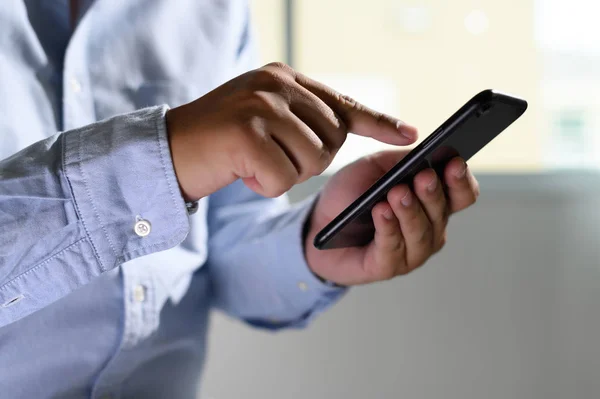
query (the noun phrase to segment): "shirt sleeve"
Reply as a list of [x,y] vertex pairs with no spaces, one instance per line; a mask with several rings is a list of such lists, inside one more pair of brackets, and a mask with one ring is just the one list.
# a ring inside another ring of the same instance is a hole
[[[102,273],[130,259],[173,247],[183,241],[189,230],[189,220],[172,165],[165,124],[166,105],[140,110],[59,134],[39,142],[0,162],[0,327],[17,320],[53,302]],[[142,220],[144,227],[136,231]]]
[[332,305],[344,294],[346,290],[323,283],[311,271],[304,257],[303,228],[315,198],[310,198],[291,207],[285,196],[274,199],[265,198],[253,193],[239,181],[211,196],[209,208],[209,230],[210,234],[208,264],[214,291],[214,298],[216,307],[255,326],[273,329],[288,327],[305,327],[309,321]]

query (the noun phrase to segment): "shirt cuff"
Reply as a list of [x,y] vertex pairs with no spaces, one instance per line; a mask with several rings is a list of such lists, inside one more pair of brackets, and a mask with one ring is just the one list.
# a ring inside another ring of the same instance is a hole
[[189,230],[189,220],[172,164],[167,134],[165,117],[168,106],[157,106],[122,115],[81,128],[63,133],[63,170],[69,184],[77,212],[103,271],[109,270],[122,263],[137,257],[174,247],[184,240]]
[[277,239],[270,241],[271,249],[278,260],[274,265],[278,265],[274,271],[276,283],[282,297],[286,298],[290,306],[294,307],[301,316],[294,321],[283,323],[273,323],[269,326],[263,326],[272,328],[293,327],[301,328],[306,326],[312,319],[332,306],[347,292],[347,288],[325,283],[312,272],[306,260],[304,246],[304,225],[311,213],[316,199],[316,194],[289,209],[287,218],[288,222],[282,229],[277,231]]

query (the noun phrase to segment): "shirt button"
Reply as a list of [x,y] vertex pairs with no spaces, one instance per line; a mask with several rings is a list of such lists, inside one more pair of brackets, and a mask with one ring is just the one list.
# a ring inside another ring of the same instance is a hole
[[74,93],[77,93],[81,92],[82,88],[81,83],[75,78],[71,78],[69,82],[71,89]]
[[133,297],[136,302],[144,302],[146,298],[145,293],[146,295],[146,287],[140,284],[141,285],[136,285],[133,290]]
[[302,282],[298,282],[298,288],[302,291],[304,292],[308,290],[308,285],[304,282],[300,281]]
[[134,230],[137,235],[141,237],[145,237],[149,235],[151,231],[151,223],[148,221],[144,219],[138,219],[135,224],[134,226]]

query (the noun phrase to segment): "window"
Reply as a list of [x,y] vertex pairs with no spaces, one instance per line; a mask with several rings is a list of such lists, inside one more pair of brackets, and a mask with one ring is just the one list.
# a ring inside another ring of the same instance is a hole
[[[530,106],[525,115],[471,160],[473,169],[497,171],[531,171],[560,167],[600,167],[600,142],[596,138],[599,127],[600,104],[597,95],[600,89],[600,26],[594,19],[600,9],[596,2],[581,0],[517,0],[505,1],[483,0],[457,0],[450,2],[431,0],[286,0],[253,0],[253,10],[264,62],[286,59],[286,6],[291,5],[291,48],[294,68],[337,89],[376,109],[392,114],[417,126],[423,139],[469,98],[483,89],[492,88],[515,94],[528,100]],[[387,146],[368,139],[351,135],[330,170],[334,170],[352,160]]]

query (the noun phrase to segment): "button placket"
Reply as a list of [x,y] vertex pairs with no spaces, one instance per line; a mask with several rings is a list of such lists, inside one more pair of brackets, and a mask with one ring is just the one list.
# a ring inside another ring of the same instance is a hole
[[73,93],[80,93],[82,90],[82,86],[80,82],[77,78],[73,77],[72,76],[69,80],[69,84],[70,88]]
[[146,298],[146,288],[144,285],[138,284],[140,285],[136,285],[133,289],[133,297],[136,302],[144,302]]
[[155,304],[154,297],[154,286],[151,275],[139,275],[135,273],[126,273],[132,269],[126,269],[124,272],[124,286],[126,294],[126,309],[125,328],[123,342],[124,348],[130,348],[136,345],[142,340],[148,336],[156,329],[157,321],[157,313],[154,308]]

